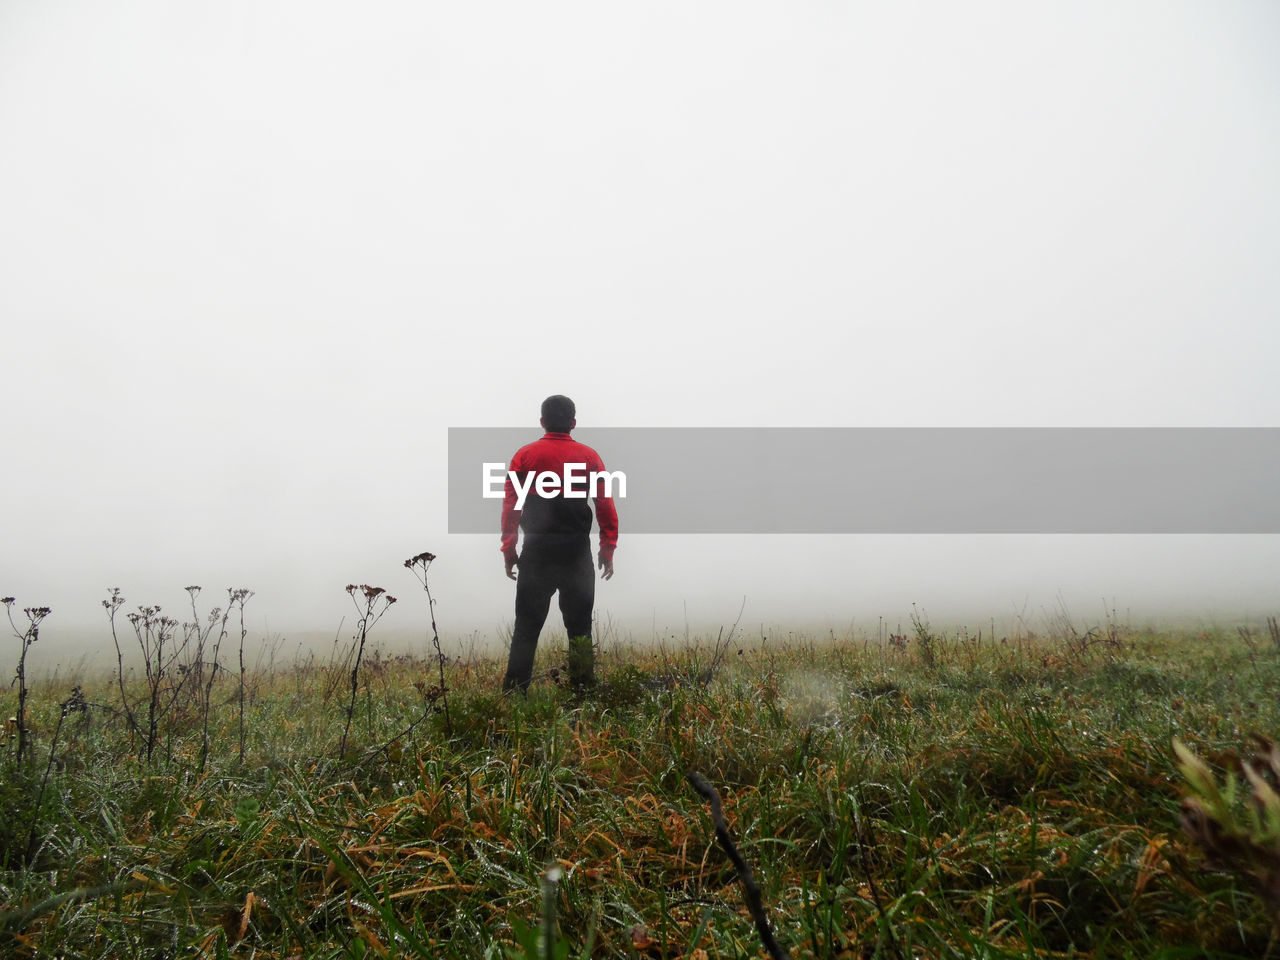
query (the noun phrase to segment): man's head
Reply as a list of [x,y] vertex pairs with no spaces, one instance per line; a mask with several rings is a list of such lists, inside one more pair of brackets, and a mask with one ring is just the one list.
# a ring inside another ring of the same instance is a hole
[[576,425],[576,410],[573,401],[565,395],[553,395],[544,400],[541,407],[541,424],[546,431],[557,433],[569,433]]

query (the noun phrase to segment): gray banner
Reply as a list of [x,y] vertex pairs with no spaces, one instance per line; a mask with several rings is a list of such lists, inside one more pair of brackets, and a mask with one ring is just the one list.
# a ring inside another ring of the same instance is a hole
[[[1280,533],[1280,428],[586,428],[574,431],[573,438],[598,450],[608,470],[626,473],[626,496],[615,500],[623,533]],[[537,428],[450,428],[448,439],[448,532],[498,534],[502,500],[484,498],[484,463],[508,463],[515,450],[542,435]]]

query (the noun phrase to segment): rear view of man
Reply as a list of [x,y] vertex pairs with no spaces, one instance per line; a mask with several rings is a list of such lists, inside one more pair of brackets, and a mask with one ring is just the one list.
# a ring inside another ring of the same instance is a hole
[[[552,594],[558,592],[560,608],[569,642],[569,670],[571,683],[579,690],[595,682],[591,630],[595,586],[590,544],[592,514],[586,497],[563,497],[566,464],[573,464],[574,488],[581,492],[589,474],[606,470],[601,459],[594,449],[571,439],[570,433],[576,426],[576,409],[571,398],[555,394],[542,403],[540,424],[546,432],[542,438],[519,449],[510,461],[502,515],[502,549],[507,577],[516,580],[515,623],[503,689],[528,690],[538,639],[548,613]],[[607,483],[601,479],[587,492],[594,504],[600,531],[598,561],[603,579],[611,579],[618,532],[617,516]],[[529,480],[548,473],[558,475],[562,481],[554,495],[541,496]],[[527,494],[521,511],[511,474],[519,478]],[[523,548],[517,553],[519,530],[524,532]]]

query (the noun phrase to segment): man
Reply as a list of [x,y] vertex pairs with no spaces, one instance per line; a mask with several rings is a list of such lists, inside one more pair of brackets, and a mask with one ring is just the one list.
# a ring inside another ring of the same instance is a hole
[[[559,604],[569,642],[569,676],[578,691],[595,682],[591,630],[595,587],[590,545],[592,514],[586,497],[563,497],[565,464],[576,464],[572,476],[580,484],[594,472],[604,473],[604,463],[594,449],[571,439],[570,433],[576,426],[576,408],[571,398],[556,394],[542,402],[540,423],[545,432],[542,438],[519,449],[509,463],[502,517],[502,549],[507,577],[516,580],[515,623],[503,689],[528,690],[539,635],[548,614],[552,594],[559,591]],[[598,561],[602,579],[611,579],[618,532],[617,514],[606,481],[598,478],[589,493],[600,529]],[[527,478],[553,472],[561,478],[560,490],[549,496],[541,496]],[[518,498],[511,476],[515,474],[528,492],[522,510],[517,509]],[[523,549],[517,554],[518,531],[524,530]]]

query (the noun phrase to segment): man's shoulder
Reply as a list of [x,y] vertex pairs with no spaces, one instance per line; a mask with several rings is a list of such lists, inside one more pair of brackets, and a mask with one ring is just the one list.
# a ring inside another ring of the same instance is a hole
[[598,452],[591,446],[580,441],[573,440],[574,455],[580,457],[590,465],[602,465],[602,460]]
[[511,463],[513,466],[520,461],[526,461],[532,459],[540,459],[547,448],[547,438],[544,436],[523,445],[516,450],[511,459]]

